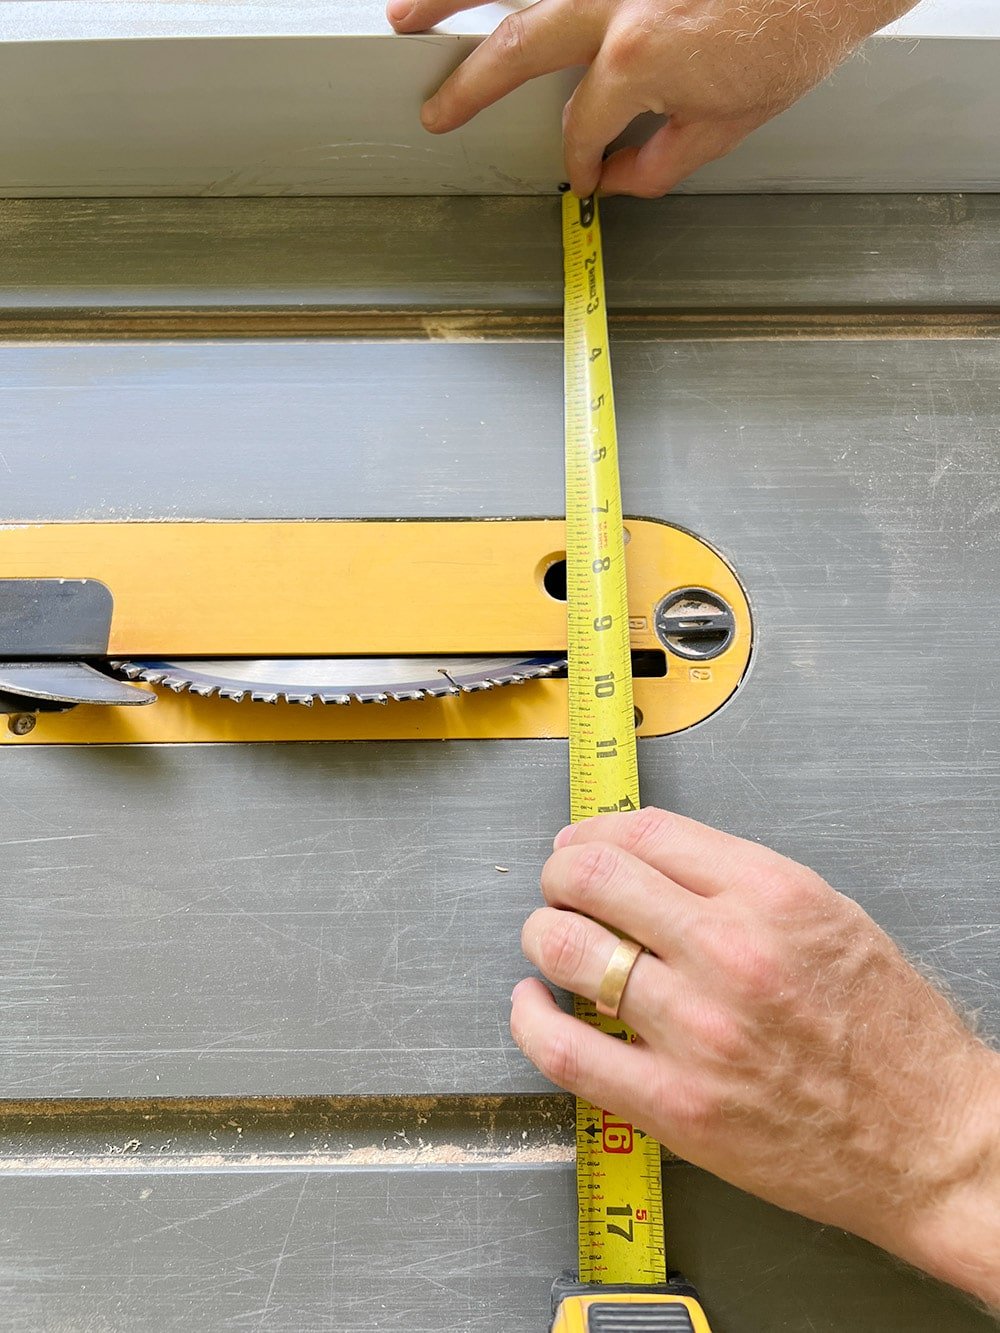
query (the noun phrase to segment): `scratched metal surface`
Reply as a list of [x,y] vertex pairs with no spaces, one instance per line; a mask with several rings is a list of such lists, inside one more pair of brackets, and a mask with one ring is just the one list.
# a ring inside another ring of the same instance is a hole
[[[369,1168],[334,1172],[237,1170],[189,1175],[146,1170],[0,1178],[3,1242],[13,1259],[4,1265],[4,1329],[11,1333],[60,1328],[139,1333],[154,1329],[293,1330],[297,1333],[369,1333],[382,1329],[474,1333],[542,1333],[552,1279],[573,1249],[573,1169],[561,1165],[490,1169],[446,1167],[409,1171]],[[915,1276],[862,1243],[749,1198],[679,1163],[665,1170],[668,1233],[677,1239],[671,1255],[698,1284],[715,1333],[819,1333],[895,1329],[916,1333],[984,1333],[996,1323],[944,1289]]]
[[[565,751],[561,743],[111,750],[11,749],[0,752],[0,785],[6,804],[0,942],[7,988],[18,997],[1,1030],[5,1092],[65,1095],[521,1090],[541,1086],[505,1035],[506,998],[519,971],[517,926],[536,899],[536,869],[565,812]],[[995,839],[1000,763],[1000,707],[991,684],[1000,647],[1000,476],[996,467],[1000,373],[993,341],[622,343],[616,357],[627,508],[684,524],[722,547],[746,582],[756,612],[760,647],[752,674],[731,706],[690,734],[641,746],[645,797],[772,843],[816,867],[859,901],[995,1024],[998,992]],[[560,511],[560,351],[558,345],[315,342],[8,347],[3,353],[5,518],[520,515]]]
[[[356,1333],[380,1328],[467,1329],[542,1330],[551,1275],[567,1263],[573,1247],[572,1098],[563,1096],[498,1098],[238,1100],[184,1103],[166,1100],[110,1104],[52,1103],[0,1108],[0,1233],[5,1329],[71,1328],[133,1330],[198,1327]],[[717,1333],[894,1328],[972,1333],[995,1325],[936,1284],[923,1281],[857,1240],[764,1205],[677,1161],[664,1162],[670,1261],[698,1282]]]
[[[524,1093],[543,1089],[505,1034],[519,923],[535,902],[538,864],[565,811],[565,748],[556,743],[240,748],[0,751],[0,1097]],[[758,619],[761,649],[741,696],[703,728],[641,748],[645,797],[762,839],[812,864],[863,903],[995,1030],[1000,1022],[996,865],[1000,711],[993,685],[1000,642],[1000,500],[997,342],[940,336],[859,340],[625,340],[616,345],[627,508],[684,523],[721,546],[747,581]],[[0,347],[0,522],[81,517],[532,514],[561,508],[559,347],[551,343],[268,342],[20,345],[10,332]],[[572,1257],[570,1178],[562,1165],[479,1161],[462,1145],[454,1169],[389,1169],[380,1140],[366,1171],[307,1156],[295,1168],[228,1161],[210,1138],[189,1158],[147,1159],[143,1131],[118,1163],[79,1135],[75,1160],[56,1162],[41,1129],[13,1142],[0,1122],[0,1272],[6,1328],[306,1330],[541,1328],[549,1278]],[[613,257],[615,301],[646,306],[971,305],[993,300],[995,201],[749,201],[725,201],[716,230],[691,200],[619,215],[616,254],[636,236],[637,269]],[[670,1169],[672,1258],[701,1283],[718,1333],[991,1328],[958,1298],[909,1276],[865,1246],[764,1207],[686,1167]],[[158,223],[141,209],[93,216],[118,236],[124,282],[101,247],[49,240],[51,284],[37,222],[5,205],[0,224],[35,236],[5,267],[4,309],[210,301],[194,215],[173,204]],[[451,267],[438,256],[417,302],[505,304],[499,255],[485,243]],[[346,275],[328,278],[316,239],[287,249],[252,299],[284,303],[297,288],[340,303]],[[250,282],[275,216],[259,213],[218,268],[217,301]],[[543,240],[505,301],[544,308],[557,298],[554,243]],[[378,259],[356,270],[381,304],[406,293],[405,265],[377,279]],[[139,215],[162,240],[159,266],[132,239]],[[543,236],[549,205],[514,215]],[[56,231],[75,205],[53,205]]]

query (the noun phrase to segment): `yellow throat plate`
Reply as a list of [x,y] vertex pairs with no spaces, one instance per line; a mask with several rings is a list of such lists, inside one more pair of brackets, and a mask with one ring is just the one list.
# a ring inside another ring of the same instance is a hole
[[[519,520],[70,523],[11,525],[0,529],[0,578],[91,578],[106,583],[114,599],[108,658],[391,656],[566,651],[566,606],[545,589],[546,570],[565,558],[565,524],[556,518]],[[377,705],[313,707],[206,699],[158,688],[156,706],[144,708],[79,706],[64,713],[39,713],[33,730],[21,737],[0,724],[0,742],[16,744],[565,737],[568,731],[567,680],[552,678],[461,697]],[[683,530],[647,518],[627,519],[631,643],[634,650],[661,653],[666,675],[635,680],[640,735],[662,735],[688,728],[714,712],[736,691],[751,653],[751,620],[746,597],[734,572],[710,546]],[[654,630],[654,609],[665,595],[687,586],[706,588],[732,607],[736,632],[724,653],[702,665],[663,650]]]

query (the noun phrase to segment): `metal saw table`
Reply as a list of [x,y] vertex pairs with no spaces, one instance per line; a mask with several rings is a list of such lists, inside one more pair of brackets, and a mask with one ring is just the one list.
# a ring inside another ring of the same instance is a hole
[[[551,1280],[575,1255],[571,1106],[524,1062],[506,1031],[521,922],[537,901],[537,871],[567,810],[566,747],[559,739],[113,746],[22,744],[12,734],[0,751],[0,1317],[4,1330],[279,1330],[283,1333],[543,1329]],[[562,512],[558,109],[566,81],[544,80],[451,141],[430,142],[414,123],[418,98],[475,38],[389,39],[373,5],[353,0],[331,19],[324,6],[6,4],[0,27],[0,524],[140,520],[529,518]],[[815,868],[856,899],[995,1033],[1000,1023],[996,854],[1000,765],[1000,213],[995,42],[973,25],[965,35],[891,37],[759,137],[668,201],[606,205],[606,249],[626,510],[687,528],[720,550],[745,583],[755,620],[754,662],[735,697],[702,725],[639,745],[644,798],[763,841]],[[995,1325],[961,1299],[853,1239],[762,1204],[677,1161],[665,1163],[668,1257],[699,1285],[716,1333],[983,1332]],[[877,113],[887,126],[882,155],[862,128]]]

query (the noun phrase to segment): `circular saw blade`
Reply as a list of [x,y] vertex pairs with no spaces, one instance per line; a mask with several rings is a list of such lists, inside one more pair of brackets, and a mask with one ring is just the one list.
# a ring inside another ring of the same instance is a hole
[[113,661],[112,665],[130,680],[141,680],[179,692],[189,692],[205,697],[216,696],[238,702],[248,699],[264,703],[322,704],[381,703],[463,695],[554,675],[566,666],[566,657],[553,654],[510,655],[512,656],[283,659],[214,659]]

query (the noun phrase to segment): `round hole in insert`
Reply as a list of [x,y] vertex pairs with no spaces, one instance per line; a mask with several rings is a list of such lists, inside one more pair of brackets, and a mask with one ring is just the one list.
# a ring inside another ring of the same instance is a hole
[[555,600],[563,602],[567,601],[567,581],[566,560],[564,554],[557,554],[545,565],[542,575],[542,585],[546,593]]

